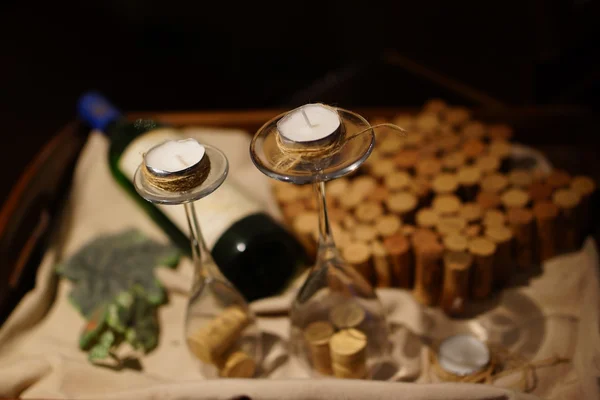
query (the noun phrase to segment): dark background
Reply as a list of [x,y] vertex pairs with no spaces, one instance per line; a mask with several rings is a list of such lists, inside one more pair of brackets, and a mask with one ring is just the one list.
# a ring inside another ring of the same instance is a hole
[[3,129],[0,150],[0,167],[6,176],[0,194],[1,203],[26,164],[57,130],[75,117],[75,101],[82,92],[91,89],[101,90],[124,110],[172,110],[237,109],[296,106],[311,101],[322,101],[347,107],[370,106],[419,106],[430,97],[440,97],[454,103],[477,107],[509,106],[574,105],[596,110],[600,77],[598,58],[598,0],[555,1],[459,2],[440,1],[371,1],[367,2],[317,1],[257,3],[241,2],[111,0],[82,2],[4,1],[0,7],[0,115]]

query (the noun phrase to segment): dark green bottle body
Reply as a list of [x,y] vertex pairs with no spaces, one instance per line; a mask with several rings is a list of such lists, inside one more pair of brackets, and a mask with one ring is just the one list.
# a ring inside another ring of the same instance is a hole
[[[219,237],[212,248],[211,253],[221,271],[238,289],[250,301],[278,294],[287,287],[290,281],[309,261],[303,248],[290,232],[265,212],[257,212],[233,222]],[[154,121],[142,120],[131,122],[121,119],[110,122],[104,130],[111,140],[108,157],[111,172],[115,179],[137,203],[163,230],[176,245],[191,256],[189,238],[169,217],[153,204],[148,202],[137,193],[131,181],[120,168],[121,157],[133,140],[150,131],[162,127]],[[197,212],[202,213],[202,207]]]

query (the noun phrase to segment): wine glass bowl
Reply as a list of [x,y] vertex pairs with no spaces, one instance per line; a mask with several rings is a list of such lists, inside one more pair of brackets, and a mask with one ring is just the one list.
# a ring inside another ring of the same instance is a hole
[[313,183],[319,214],[319,241],[316,262],[292,303],[290,313],[290,339],[289,348],[292,358],[299,362],[313,378],[328,377],[363,379],[374,379],[379,366],[390,359],[389,331],[383,307],[370,283],[352,266],[345,262],[336,247],[329,223],[325,193],[325,182],[345,175],[357,169],[370,155],[375,143],[373,128],[363,117],[350,111],[336,108],[340,121],[340,145],[331,152],[323,151],[321,157],[304,158],[299,162],[281,167],[280,161],[285,155],[278,142],[277,122],[288,113],[284,113],[270,120],[257,131],[250,145],[251,158],[258,169],[266,175],[274,179],[295,184]]
[[134,179],[135,189],[144,199],[152,203],[172,206],[181,205],[185,208],[189,232],[194,268],[194,275],[185,317],[185,338],[189,350],[199,363],[200,370],[206,378],[224,377],[241,378],[249,378],[257,375],[262,357],[262,347],[255,317],[248,305],[246,300],[230,281],[222,274],[211,255],[204,241],[193,202],[209,195],[219,188],[228,175],[228,161],[223,152],[212,146],[204,145],[205,151],[204,156],[209,156],[210,170],[206,178],[198,186],[186,191],[166,191],[149,184],[142,171],[143,164],[137,168]]

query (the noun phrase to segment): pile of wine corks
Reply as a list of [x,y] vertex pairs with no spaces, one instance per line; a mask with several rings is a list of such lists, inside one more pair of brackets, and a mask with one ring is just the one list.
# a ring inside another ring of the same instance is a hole
[[191,334],[187,338],[188,345],[192,353],[201,361],[215,366],[221,377],[242,378],[248,378],[254,375],[256,368],[256,362],[252,357],[238,347],[237,343],[245,328],[249,325],[250,320],[246,312],[237,306],[230,306]]
[[313,368],[321,374],[344,378],[362,379],[367,375],[367,354],[368,336],[359,328],[366,316],[365,311],[358,305],[351,303],[341,303],[331,309],[328,320],[313,321],[304,328],[303,334]]
[[[405,136],[382,127],[376,134],[376,145],[368,160],[352,175],[325,183],[327,204],[334,237],[343,257],[370,282],[379,287],[398,287],[411,289],[419,302],[432,306],[439,305],[450,315],[460,315],[468,302],[485,299],[510,283],[515,273],[527,270],[560,253],[578,250],[587,231],[593,195],[597,184],[587,176],[573,176],[561,169],[542,174],[539,169],[526,169],[512,157],[513,130],[507,124],[487,124],[473,119],[470,109],[449,106],[441,100],[431,100],[415,115],[399,115],[391,120],[377,119],[370,123],[391,122],[409,131]],[[310,185],[296,185],[278,182],[274,186],[274,192],[287,223],[311,254],[315,254],[318,235],[318,216],[314,193]]]

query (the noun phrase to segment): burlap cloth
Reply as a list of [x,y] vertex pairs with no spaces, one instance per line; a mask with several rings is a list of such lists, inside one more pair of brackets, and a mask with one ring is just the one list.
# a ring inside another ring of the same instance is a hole
[[[189,260],[184,259],[176,271],[160,269],[160,277],[170,290],[170,303],[160,308],[161,333],[159,347],[141,360],[143,371],[127,370],[115,371],[91,365],[76,344],[84,321],[67,299],[71,284],[54,276],[54,264],[72,253],[100,233],[117,232],[129,227],[135,227],[160,240],[167,240],[160,230],[113,181],[106,162],[107,140],[100,134],[92,133],[79,161],[65,214],[39,269],[35,289],[29,292],[0,330],[0,396],[20,396],[24,398],[177,398],[224,399],[243,394],[259,399],[522,399],[535,398],[564,399],[598,399],[597,379],[600,374],[600,338],[597,253],[593,241],[588,240],[581,252],[560,257],[545,263],[542,274],[530,280],[530,284],[506,290],[498,304],[477,318],[469,321],[450,321],[434,310],[426,310],[418,306],[406,291],[395,289],[378,290],[393,329],[394,355],[401,368],[390,373],[392,382],[373,382],[331,379],[306,381],[307,374],[286,356],[284,343],[288,335],[288,318],[275,312],[285,311],[294,295],[292,289],[282,296],[261,300],[251,304],[259,316],[259,325],[265,333],[266,357],[264,379],[246,380],[204,380],[196,364],[186,348],[183,336],[184,312],[192,270]],[[438,383],[431,373],[423,338],[441,338],[449,334],[468,331],[503,343],[512,350],[535,360],[557,355],[571,358],[571,362],[539,369],[534,394],[525,394],[506,388],[519,379],[520,373],[503,379],[494,385]],[[249,136],[243,132],[232,132],[226,135],[221,132],[193,128],[190,133],[199,134],[202,140],[222,148],[230,159],[231,169],[229,177],[252,191],[278,219],[279,214],[268,189],[269,181],[252,165],[248,155]]]

